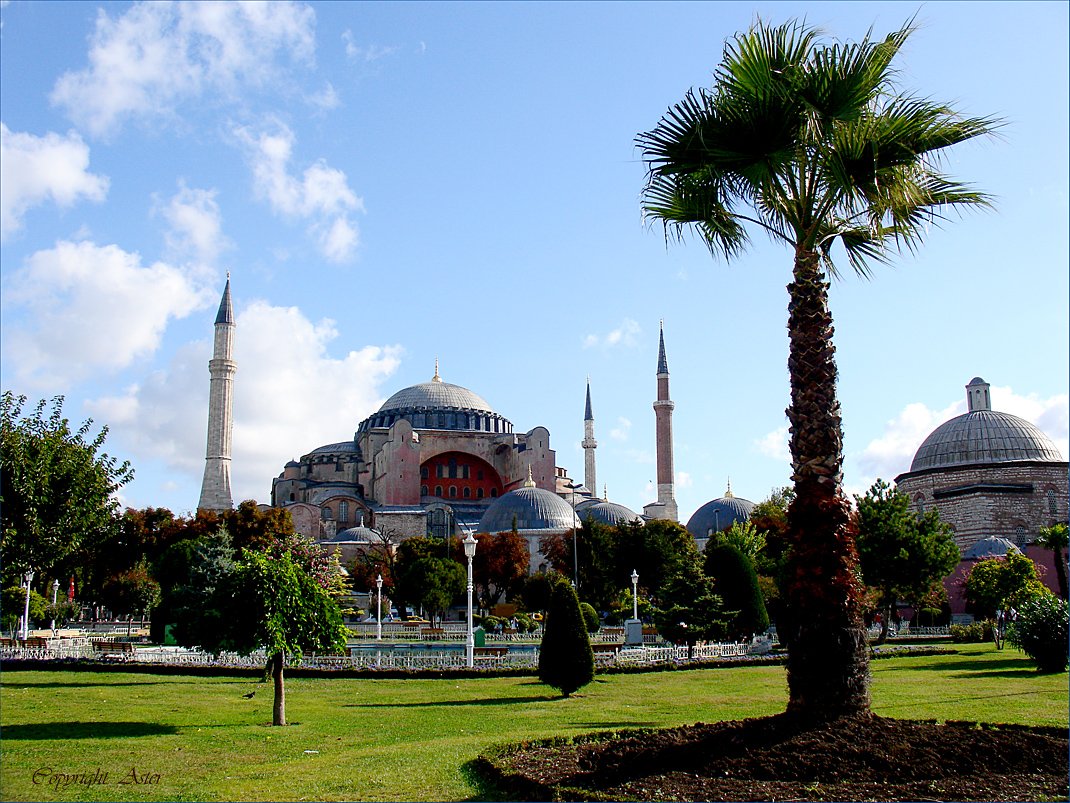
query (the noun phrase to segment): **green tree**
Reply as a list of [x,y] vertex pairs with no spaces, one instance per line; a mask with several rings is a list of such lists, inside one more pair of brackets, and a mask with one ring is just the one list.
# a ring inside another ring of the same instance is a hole
[[757,529],[755,525],[749,521],[742,522],[734,521],[728,529],[714,535],[716,543],[727,543],[736,547],[754,563],[758,561],[766,547],[766,535]]
[[877,592],[877,604],[883,615],[879,644],[887,639],[889,622],[897,599],[904,599],[917,606],[930,590],[954,569],[961,559],[950,526],[941,521],[935,507],[921,514],[912,513],[908,496],[879,478],[863,496],[856,496],[856,541],[862,573],[863,581]]
[[663,607],[654,612],[653,618],[660,635],[672,642],[687,645],[690,655],[695,642],[702,640],[719,640],[725,638],[728,632],[727,618],[722,599],[715,591],[714,580],[705,574],[697,563],[685,567],[668,581],[664,590]]
[[160,600],[160,585],[150,574],[147,566],[144,561],[132,568],[124,570],[112,578],[105,586],[102,600],[111,610],[115,616],[128,616],[132,620],[133,616],[139,614],[143,619],[148,612]]
[[989,205],[988,197],[953,180],[939,169],[948,147],[990,132],[996,121],[961,116],[947,105],[904,94],[894,85],[892,62],[914,29],[910,24],[882,39],[849,44],[821,42],[818,31],[796,21],[773,27],[760,21],[727,43],[711,89],[692,90],[637,140],[648,168],[642,206],[646,217],[663,222],[666,239],[695,229],[714,256],[737,257],[757,230],[790,248],[793,258],[788,317],[790,402],[788,410],[794,493],[788,516],[789,553],[783,590],[790,619],[780,631],[788,644],[789,712],[817,719],[869,710],[868,659],[855,548],[847,528],[848,508],[842,489],[842,433],[827,277],[836,275],[840,247],[851,269],[866,277],[873,263],[888,262],[895,250],[916,248],[933,223],[943,220],[948,209]]
[[1040,527],[1039,536],[1035,543],[1053,552],[1057,580],[1060,596],[1064,600],[1068,599],[1068,585],[1066,551],[1068,544],[1068,524],[1061,523],[1048,527]]
[[18,582],[27,570],[44,575],[78,549],[81,543],[97,534],[115,529],[119,505],[113,494],[133,478],[131,466],[101,451],[109,429],[104,426],[94,438],[90,436],[93,424],[90,418],[75,430],[63,415],[63,396],[54,397],[47,417],[45,400],[38,403],[31,414],[23,415],[26,398],[4,391],[0,404],[0,552],[5,582]]
[[728,636],[734,640],[748,639],[755,634],[766,631],[770,623],[752,560],[735,545],[725,541],[707,548],[705,559],[705,573],[714,580],[714,589],[721,599],[728,616]]
[[577,594],[569,582],[559,582],[553,587],[540,648],[538,675],[540,681],[560,691],[566,697],[594,680],[594,657],[586,627],[584,623]]
[[580,602],[580,608],[585,627],[588,633],[596,633],[600,628],[600,621],[598,615],[593,606],[586,602]]
[[[522,582],[528,575],[530,555],[526,540],[514,531],[506,531],[494,534],[476,533],[477,546],[473,561],[473,580],[476,592],[480,599],[486,600],[488,607],[492,607],[504,599],[511,599],[519,590]],[[464,560],[462,549],[456,559]]]
[[[12,586],[4,589],[0,601],[0,611],[2,611],[2,626],[4,630],[13,631],[24,613],[27,594],[25,587]],[[37,626],[45,626],[48,622],[48,602],[44,597],[35,591],[31,590],[29,596],[29,610],[30,620]]]
[[1020,608],[1026,601],[1051,594],[1040,580],[1036,566],[1031,559],[1017,552],[1009,552],[1005,557],[989,558],[977,562],[963,581],[964,596],[977,616],[1009,620],[1012,609]]
[[1022,650],[1035,661],[1040,672],[1065,672],[1068,665],[1068,644],[1070,640],[1070,614],[1067,602],[1050,594],[1026,601],[1009,628],[1007,639],[1014,646]]
[[465,591],[467,584],[467,570],[454,560],[440,557],[425,557],[418,559],[405,567],[401,580],[400,587],[404,589],[405,599],[425,610],[432,621],[441,616],[454,600]]

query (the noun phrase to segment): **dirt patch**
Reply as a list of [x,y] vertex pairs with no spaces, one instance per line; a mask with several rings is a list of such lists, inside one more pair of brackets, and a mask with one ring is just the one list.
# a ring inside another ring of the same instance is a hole
[[483,763],[494,779],[522,799],[565,800],[762,801],[1025,801],[1066,800],[1070,791],[1070,745],[1066,729],[954,722],[938,723],[890,719],[869,715],[803,727],[798,720],[783,714],[769,717],[635,733],[564,744],[534,744],[513,748]]

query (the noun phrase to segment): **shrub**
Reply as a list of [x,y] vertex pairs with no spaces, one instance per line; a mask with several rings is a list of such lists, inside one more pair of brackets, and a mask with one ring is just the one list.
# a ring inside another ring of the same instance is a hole
[[739,612],[728,622],[729,637],[735,640],[750,638],[753,634],[767,631],[770,622],[752,560],[733,544],[722,541],[711,549],[707,547],[704,572],[715,580],[714,591],[722,598],[724,610]]
[[536,628],[536,623],[524,613],[519,612],[515,614],[515,618],[517,625],[517,631],[520,633],[528,633],[533,632]]
[[1068,666],[1068,643],[1070,639],[1070,614],[1067,603],[1052,594],[1025,602],[1008,630],[1007,639],[1013,645],[1024,651],[1037,665],[1039,672],[1065,672]]
[[553,588],[545,623],[539,658],[538,677],[543,683],[560,690],[565,698],[594,679],[594,657],[576,593],[568,582],[560,582]]
[[586,629],[588,633],[594,633],[598,631],[600,627],[600,623],[598,615],[593,606],[586,602],[580,603],[580,609]]
[[990,619],[962,625],[952,624],[949,629],[952,641],[960,643],[979,643],[993,640],[993,623]]
[[482,616],[480,624],[486,632],[491,633],[496,632],[497,628],[502,624],[502,620],[498,617],[492,615]]

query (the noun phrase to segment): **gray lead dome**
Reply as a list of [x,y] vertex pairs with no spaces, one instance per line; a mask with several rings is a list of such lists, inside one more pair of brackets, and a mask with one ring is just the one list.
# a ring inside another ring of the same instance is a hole
[[570,505],[557,495],[547,490],[535,487],[521,487],[500,497],[489,506],[479,522],[478,531],[488,533],[504,532],[513,529],[514,521],[517,531],[530,530],[561,530],[570,529],[576,526],[576,519]]
[[359,424],[358,433],[374,428],[389,428],[398,420],[407,420],[416,430],[455,430],[507,434],[513,431],[512,423],[493,410],[488,403],[477,394],[463,387],[444,382],[439,377],[437,372],[432,380],[402,389],[387,399],[378,411]]
[[931,433],[917,450],[910,468],[911,472],[941,467],[1026,461],[1059,462],[1063,459],[1058,450],[1047,436],[1031,423],[1011,414],[982,409],[961,415],[946,422]]

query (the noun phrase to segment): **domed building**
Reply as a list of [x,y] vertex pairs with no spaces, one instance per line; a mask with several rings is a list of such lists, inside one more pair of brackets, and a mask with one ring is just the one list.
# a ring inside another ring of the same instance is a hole
[[690,518],[686,526],[689,533],[693,536],[700,551],[704,550],[706,545],[711,537],[738,522],[743,523],[748,521],[755,506],[753,502],[733,495],[729,484],[724,496],[710,501],[701,506]]
[[290,461],[272,484],[272,505],[289,509],[298,531],[325,542],[362,519],[372,527],[397,537],[462,535],[475,528],[493,501],[519,487],[529,476],[536,487],[551,494],[558,484],[555,457],[546,427],[536,427],[524,434],[514,433],[513,424],[473,391],[441,380],[437,366],[432,380],[402,389],[388,398],[375,413],[359,423],[352,440],[318,447],[299,459]]
[[896,486],[910,497],[913,509],[920,512],[935,506],[942,520],[952,525],[960,551],[966,554],[974,544],[988,537],[1004,538],[1024,552],[1041,527],[1067,521],[1068,503],[1068,464],[1050,439],[1032,424],[1016,416],[991,409],[990,385],[978,376],[967,385],[967,412],[940,425],[926,438],[916,452],[910,470],[896,478]]
[[635,521],[643,522],[643,517],[624,505],[608,501],[608,493],[604,490],[603,498],[587,498],[576,506],[577,517],[582,522],[589,518],[597,523],[609,526],[627,525]]
[[530,475],[520,488],[509,492],[492,501],[483,514],[475,530],[484,533],[498,533],[516,529],[517,533],[527,540],[530,560],[529,566],[532,571],[540,569],[539,548],[539,539],[548,534],[563,534],[578,526],[578,520],[571,506],[562,497],[551,491],[537,487]]

